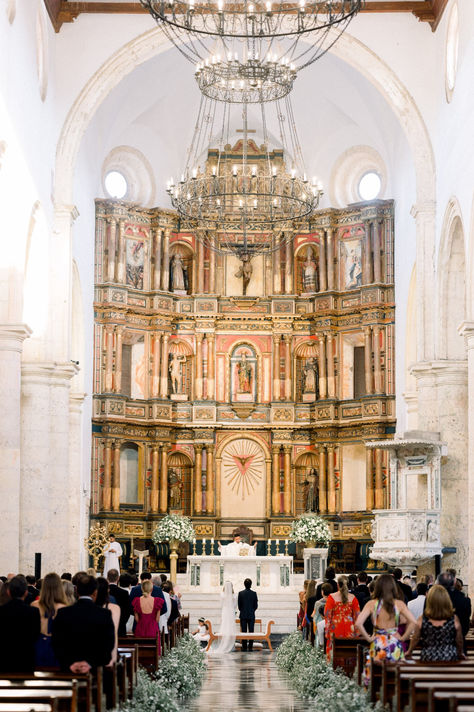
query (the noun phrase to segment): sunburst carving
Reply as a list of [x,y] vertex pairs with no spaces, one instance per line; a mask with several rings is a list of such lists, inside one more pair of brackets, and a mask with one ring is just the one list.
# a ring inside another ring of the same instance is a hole
[[225,480],[232,491],[243,500],[252,495],[262,480],[264,472],[264,455],[261,448],[258,444],[251,440],[242,439],[242,440],[231,442],[224,450],[222,458],[222,464],[224,471],[224,476]]

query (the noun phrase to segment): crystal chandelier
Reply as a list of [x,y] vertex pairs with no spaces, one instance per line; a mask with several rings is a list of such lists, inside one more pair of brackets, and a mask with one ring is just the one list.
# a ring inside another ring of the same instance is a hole
[[[193,137],[184,170],[179,181],[169,180],[167,188],[172,204],[185,224],[196,231],[199,239],[203,240],[220,253],[250,254],[274,251],[289,235],[293,224],[308,218],[317,209],[322,192],[322,186],[316,177],[308,180],[305,173],[301,150],[296,131],[290,97],[268,104],[260,103],[258,117],[261,121],[260,138],[262,143],[258,146],[249,127],[249,108],[246,102],[235,106],[229,102],[220,102],[203,95]],[[277,145],[271,150],[271,142]]]
[[[365,0],[239,0],[233,2],[218,0],[207,2],[197,0],[140,0],[141,4],[147,9],[168,37],[187,58],[194,63],[202,63],[207,57],[217,54],[227,58],[229,54],[242,57],[245,52],[257,54],[264,62],[271,53],[279,58],[288,57],[298,70],[314,62],[332,46],[364,4]],[[304,36],[308,40],[303,43],[298,41]]]

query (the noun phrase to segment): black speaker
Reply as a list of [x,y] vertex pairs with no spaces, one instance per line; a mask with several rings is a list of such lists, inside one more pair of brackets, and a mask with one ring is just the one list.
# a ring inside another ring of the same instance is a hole
[[40,553],[35,553],[35,579],[38,580],[41,578],[41,560],[42,554]]

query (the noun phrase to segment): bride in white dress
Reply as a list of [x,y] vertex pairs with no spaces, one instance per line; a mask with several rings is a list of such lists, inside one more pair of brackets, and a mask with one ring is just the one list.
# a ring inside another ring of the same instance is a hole
[[226,580],[221,596],[222,604],[221,623],[218,642],[212,646],[209,655],[214,656],[220,656],[229,653],[233,650],[235,644],[236,636],[235,611],[236,607],[236,598],[234,595],[232,583]]

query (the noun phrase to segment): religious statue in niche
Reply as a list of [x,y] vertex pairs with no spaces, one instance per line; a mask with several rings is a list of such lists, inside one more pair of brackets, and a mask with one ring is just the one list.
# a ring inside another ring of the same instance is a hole
[[169,503],[169,509],[174,510],[183,510],[183,490],[184,486],[182,473],[180,468],[170,468],[168,471],[168,481]]
[[233,352],[231,358],[231,389],[232,401],[237,402],[254,402],[256,399],[256,376],[257,362],[256,355],[252,347],[246,345],[238,346]]
[[318,363],[316,357],[310,357],[305,360],[302,370],[302,392],[303,396],[312,396],[311,400],[316,400],[319,396],[319,382]]
[[304,510],[306,512],[319,512],[319,477],[316,469],[312,468],[306,476],[306,478],[303,482],[303,488]]
[[126,283],[136,289],[143,289],[144,257],[144,242],[141,240],[127,239],[126,244]]
[[251,262],[251,257],[247,254],[243,254],[240,259],[241,259],[241,264],[238,271],[235,273],[235,277],[242,278],[243,282],[243,290],[242,292],[243,296],[246,296],[249,283],[252,275],[253,269]]
[[316,264],[311,246],[308,245],[306,251],[306,259],[303,265],[303,293],[309,293],[316,292],[318,288],[317,279],[317,269]]
[[176,251],[171,261],[170,277],[171,291],[172,291],[178,294],[187,294],[188,288],[188,279],[187,270],[184,264],[180,253]]
[[343,272],[343,289],[356,289],[362,285],[362,242],[360,239],[342,240],[341,245]]
[[175,397],[177,399],[185,399],[186,397],[183,386],[184,386],[183,370],[185,370],[186,356],[184,355],[174,353],[170,355],[169,368],[172,390],[171,398]]

